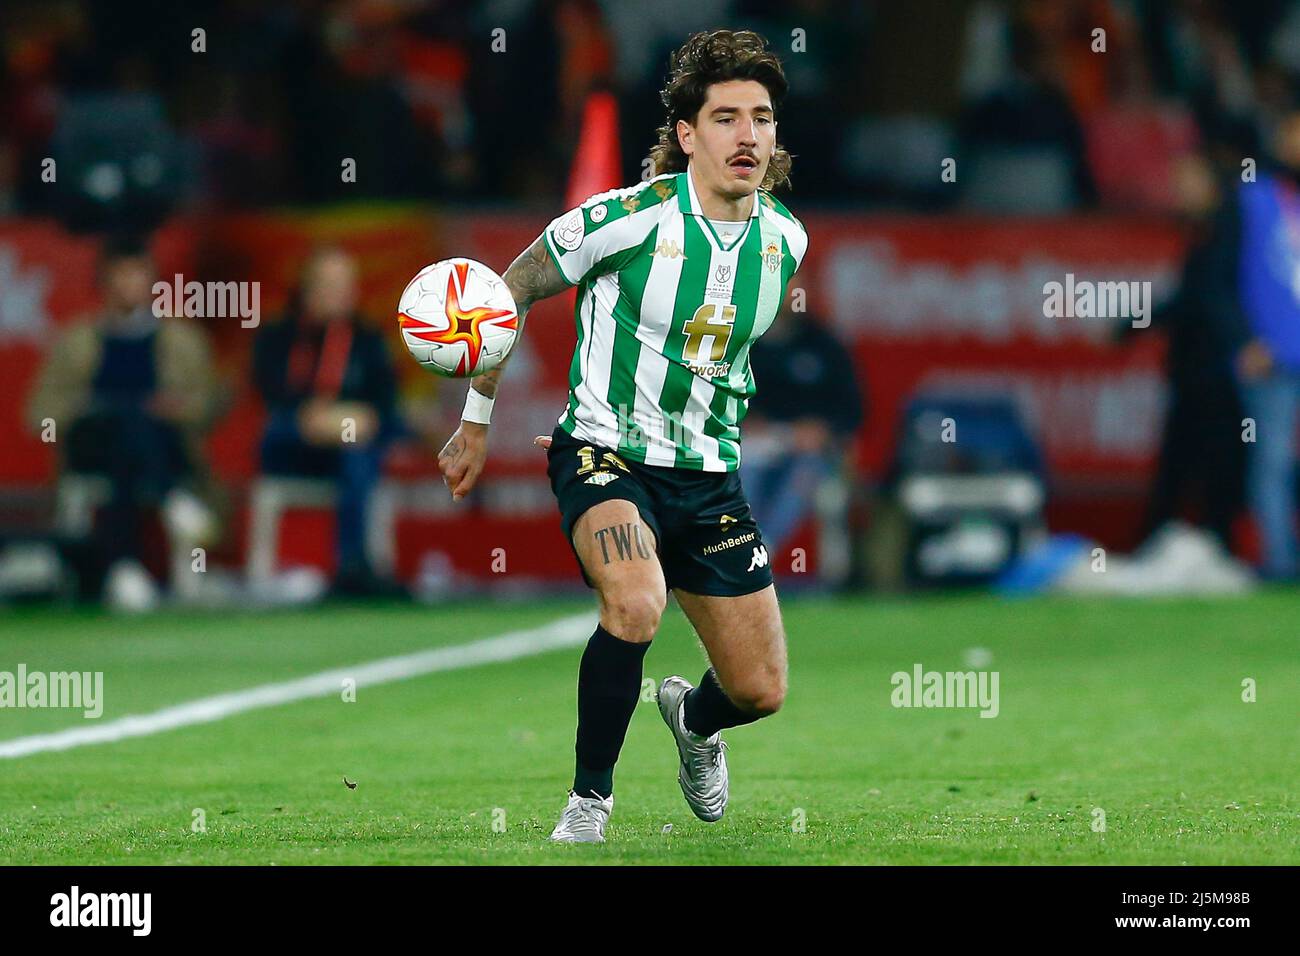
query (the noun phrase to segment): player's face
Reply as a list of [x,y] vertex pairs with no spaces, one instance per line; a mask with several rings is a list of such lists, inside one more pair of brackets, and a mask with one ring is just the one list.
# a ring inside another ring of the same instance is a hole
[[694,124],[679,121],[677,132],[683,149],[694,166],[698,182],[717,193],[733,199],[752,194],[763,181],[776,144],[776,124],[768,92],[761,83],[751,80],[734,80],[712,85]]
[[309,317],[320,322],[327,322],[349,316],[355,310],[358,298],[356,267],[350,257],[340,252],[327,252],[319,256],[309,267],[304,278],[304,308]]
[[152,289],[154,271],[151,259],[144,255],[118,258],[106,263],[103,274],[103,285],[106,304],[114,311],[128,312],[149,304],[152,299]]

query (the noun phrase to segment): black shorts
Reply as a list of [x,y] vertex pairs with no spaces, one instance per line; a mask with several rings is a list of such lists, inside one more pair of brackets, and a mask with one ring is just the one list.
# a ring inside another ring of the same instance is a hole
[[[560,510],[563,533],[573,549],[572,530],[579,517],[592,506],[613,499],[631,500],[655,535],[658,554],[668,588],[710,596],[739,596],[766,588],[773,580],[767,551],[736,472],[709,472],[643,464],[627,459],[608,448],[577,440],[557,425],[548,454],[548,474]],[[611,551],[636,544],[617,540],[612,533],[606,540]],[[579,559],[584,581],[594,587]]]

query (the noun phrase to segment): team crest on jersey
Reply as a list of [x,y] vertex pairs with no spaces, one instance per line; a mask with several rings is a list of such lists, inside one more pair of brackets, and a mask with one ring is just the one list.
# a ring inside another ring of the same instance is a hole
[[652,256],[661,256],[669,259],[673,259],[680,256],[684,261],[687,258],[682,250],[678,245],[675,240],[661,239],[657,246],[651,253]]
[[584,483],[604,486],[621,476],[612,472],[599,472],[587,478]]
[[591,209],[590,214],[591,221],[595,224],[602,222],[606,218],[607,212],[607,208],[602,204],[596,206]]
[[585,235],[585,222],[581,208],[574,210],[557,224],[553,234],[556,244],[566,251],[575,251],[581,244]]
[[768,271],[774,274],[778,272],[779,270],[783,255],[778,244],[773,242],[768,244],[766,248],[762,253],[762,257],[764,264]]

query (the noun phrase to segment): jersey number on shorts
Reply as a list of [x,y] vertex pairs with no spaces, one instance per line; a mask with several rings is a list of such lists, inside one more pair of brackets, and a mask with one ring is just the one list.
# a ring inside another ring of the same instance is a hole
[[581,475],[598,470],[608,470],[613,467],[617,467],[628,473],[629,469],[622,459],[612,452],[605,451],[600,463],[596,463],[594,447],[590,446],[584,446],[576,451],[581,463],[576,475]]

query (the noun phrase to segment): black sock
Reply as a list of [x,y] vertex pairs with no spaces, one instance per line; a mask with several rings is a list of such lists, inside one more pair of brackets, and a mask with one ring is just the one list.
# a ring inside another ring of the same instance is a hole
[[613,770],[640,694],[643,660],[650,644],[622,641],[598,624],[584,651],[580,666],[578,685],[578,720],[574,790],[580,796],[610,797],[613,787]]
[[701,737],[708,737],[722,729],[747,724],[758,720],[760,716],[742,711],[727,697],[718,682],[713,668],[709,668],[702,678],[700,684],[686,695],[684,706],[684,722],[687,729]]

